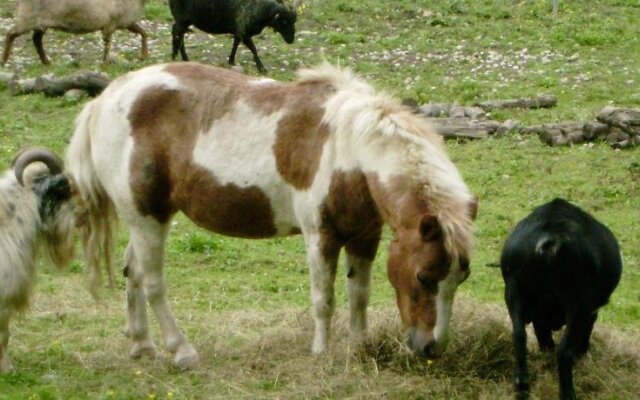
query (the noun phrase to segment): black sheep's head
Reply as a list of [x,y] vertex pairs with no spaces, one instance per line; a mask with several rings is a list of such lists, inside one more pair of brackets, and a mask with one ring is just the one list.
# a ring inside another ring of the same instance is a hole
[[287,8],[281,8],[275,15],[272,20],[270,24],[276,32],[280,33],[286,43],[290,44],[294,42],[295,36],[295,24],[297,17],[296,12]]

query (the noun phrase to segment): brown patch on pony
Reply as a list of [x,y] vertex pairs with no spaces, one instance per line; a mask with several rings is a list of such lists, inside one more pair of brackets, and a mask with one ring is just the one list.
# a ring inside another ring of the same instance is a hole
[[345,246],[347,252],[359,257],[371,260],[375,257],[380,239],[383,221],[381,216],[370,192],[366,176],[360,171],[354,171],[345,172],[341,171],[333,173],[328,194],[321,207],[321,230],[323,234],[323,242],[330,242],[334,241]]
[[275,154],[278,171],[285,181],[299,190],[308,189],[312,184],[320,164],[323,148],[329,136],[330,130],[328,126],[322,122],[324,111],[323,104],[326,97],[335,90],[326,84],[312,83],[296,84],[291,87],[292,97],[288,106],[288,111],[278,123],[276,142],[273,149]]
[[[141,214],[151,216],[161,223],[166,223],[177,210],[181,210],[197,224],[211,231],[233,236],[255,238],[272,236],[277,232],[269,198],[257,187],[239,187],[233,184],[222,185],[211,172],[195,164],[191,158],[198,135],[216,118],[220,118],[225,114],[211,109],[211,104],[203,103],[203,99],[195,96],[201,91],[178,90],[157,86],[148,88],[140,94],[132,106],[129,116],[135,145],[130,162],[130,183],[136,207]],[[212,94],[205,90],[205,98]]]

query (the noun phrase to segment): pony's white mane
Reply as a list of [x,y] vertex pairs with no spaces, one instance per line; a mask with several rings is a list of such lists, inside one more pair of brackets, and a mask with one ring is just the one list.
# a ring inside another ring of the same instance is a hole
[[470,204],[475,200],[456,168],[446,155],[442,137],[435,132],[425,119],[417,115],[390,96],[378,93],[368,84],[356,76],[348,69],[341,69],[325,63],[315,68],[299,70],[297,83],[324,82],[334,87],[336,91],[325,103],[324,121],[334,127],[337,135],[347,136],[353,149],[375,146],[385,150],[400,149],[402,162],[394,163],[397,173],[414,177],[416,185],[422,188],[423,194],[431,210],[438,218],[445,235],[445,245],[451,256],[469,256],[473,245],[473,225],[470,214]]

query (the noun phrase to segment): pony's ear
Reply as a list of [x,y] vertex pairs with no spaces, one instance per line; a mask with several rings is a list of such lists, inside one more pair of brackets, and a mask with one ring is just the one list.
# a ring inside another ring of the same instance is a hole
[[469,204],[469,216],[473,222],[477,218],[478,206],[479,199],[478,197],[474,195],[472,200]]
[[442,230],[439,222],[437,218],[433,216],[429,215],[422,216],[419,226],[419,231],[423,241],[427,242],[436,240],[440,238],[442,234]]

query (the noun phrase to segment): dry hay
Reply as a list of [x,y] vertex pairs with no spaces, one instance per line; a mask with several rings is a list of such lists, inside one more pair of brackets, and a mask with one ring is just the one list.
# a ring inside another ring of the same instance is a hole
[[[97,309],[83,293],[54,306],[42,295],[26,319],[65,319],[60,331],[40,332],[16,327],[13,351],[21,369],[40,368],[40,364],[56,364],[63,375],[65,367],[84,369],[99,374],[104,381],[136,379],[132,398],[157,390],[171,391],[177,398],[267,398],[290,399],[310,398],[459,399],[513,399],[511,380],[513,372],[510,322],[504,305],[479,303],[467,296],[459,295],[454,308],[451,345],[440,359],[430,362],[418,359],[405,349],[397,311],[393,305],[371,306],[369,338],[363,343],[352,345],[348,339],[348,312],[340,306],[335,318],[331,346],[327,354],[315,357],[309,352],[314,326],[308,309],[286,308],[268,312],[250,310],[217,312],[188,311],[188,302],[176,300],[176,314],[182,317],[181,324],[200,353],[201,365],[192,372],[182,373],[170,366],[170,356],[162,353],[155,359],[132,361],[127,356],[130,342],[117,332],[123,320],[123,301],[115,296]],[[576,366],[574,373],[577,394],[583,399],[634,399],[640,390],[637,372],[640,367],[640,333],[625,332],[597,323],[590,352]],[[557,398],[554,355],[538,352],[533,333],[529,330],[529,364],[532,377],[532,399]],[[160,342],[158,329],[153,318],[152,332],[156,342]],[[59,355],[52,343],[61,342]],[[29,351],[41,355],[29,359]]]

